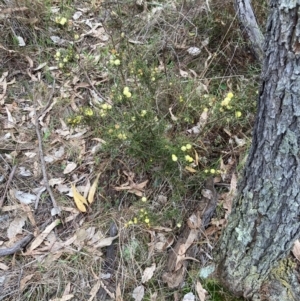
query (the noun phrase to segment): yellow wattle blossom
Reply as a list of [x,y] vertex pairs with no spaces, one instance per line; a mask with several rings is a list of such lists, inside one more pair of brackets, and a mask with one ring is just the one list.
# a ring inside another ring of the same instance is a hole
[[172,154],[172,159],[174,162],[178,161],[178,157],[174,154]]
[[142,116],[140,117],[144,117],[147,113],[147,111],[146,110],[142,110],[140,115]]
[[79,115],[77,116],[73,119],[73,123],[76,124],[80,123],[82,120],[82,116]]
[[105,110],[101,109],[100,112],[100,117],[105,117],[107,115]]
[[186,154],[185,159],[186,161],[190,162],[190,163],[194,161],[194,160],[191,156],[187,155]]
[[121,140],[126,140],[127,138],[127,136],[123,133],[119,133],[117,137]]
[[243,114],[239,111],[236,111],[235,114],[236,118],[240,118],[242,115]]
[[[145,196],[141,198],[142,203],[143,202],[146,202],[147,200],[147,198]],[[142,209],[141,210],[142,212]]]
[[138,221],[136,217],[133,219],[133,223],[136,224],[137,224]]
[[232,99],[234,95],[233,94],[232,92],[229,92],[227,95],[228,98],[231,99]]
[[121,63],[122,62],[118,59],[114,60],[113,63],[114,65],[119,66]]
[[213,174],[217,173],[216,172],[216,170],[214,169],[210,169],[210,173]]
[[144,220],[146,224],[149,224],[150,223],[150,219],[147,217],[148,218],[144,218],[146,219]]
[[90,108],[85,108],[84,111],[84,115],[87,116],[92,116],[94,113],[92,109]]
[[130,92],[128,87],[124,87],[123,91],[123,95],[124,95],[128,98],[130,98],[132,94],[130,93],[132,92]]
[[228,97],[227,97],[221,102],[221,106],[228,106],[231,99]]
[[191,144],[186,144],[186,146],[185,146],[187,150],[191,149],[192,148]]
[[181,149],[182,151],[186,151],[187,150],[186,146],[182,146]]
[[64,17],[57,17],[55,20],[55,22],[61,25],[65,25],[66,24],[68,20]]

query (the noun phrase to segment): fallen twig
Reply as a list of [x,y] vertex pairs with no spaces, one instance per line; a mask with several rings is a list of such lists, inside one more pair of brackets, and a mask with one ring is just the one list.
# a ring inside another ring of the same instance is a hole
[[[31,241],[34,237],[34,235],[32,234],[28,234],[28,235],[24,237],[24,238],[17,242],[11,247],[10,248],[0,249],[0,257],[3,256],[11,255],[16,253],[27,246]],[[43,223],[40,227],[41,228],[40,231],[44,231],[44,230],[51,220],[52,219],[48,219],[47,221]]]
[[34,235],[32,234],[28,234],[28,235],[24,237],[24,238],[17,242],[11,247],[10,248],[0,249],[0,257],[14,254],[19,251],[27,245],[34,237]]
[[13,177],[16,170],[17,165],[13,166],[13,167],[9,176],[9,178],[6,184],[6,186],[3,194],[0,200],[0,209],[3,206],[4,200],[5,199],[8,188],[11,182]]
[[43,151],[42,140],[39,127],[39,117],[42,116],[49,106],[51,102],[54,93],[55,81],[53,83],[52,91],[50,95],[47,103],[43,110],[38,114],[35,113],[36,116],[35,121],[36,132],[38,139],[39,149],[39,153],[41,165],[41,167],[43,175],[43,181],[46,188],[51,199],[53,205],[53,209],[51,210],[51,214],[54,215],[60,215],[60,208],[59,208],[55,199],[52,191],[49,184],[46,170],[46,166],[44,158]]

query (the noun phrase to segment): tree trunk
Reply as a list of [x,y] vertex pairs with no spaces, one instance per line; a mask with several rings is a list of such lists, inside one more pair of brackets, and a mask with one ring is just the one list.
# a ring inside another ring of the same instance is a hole
[[[262,83],[258,101],[258,111],[254,129],[252,145],[245,168],[244,173],[228,224],[221,238],[217,252],[218,272],[221,279],[234,293],[256,300],[279,300],[283,301],[300,300],[299,284],[293,274],[292,260],[283,260],[289,253],[294,242],[300,235],[300,17],[300,1],[280,0],[270,0],[271,8],[266,30],[264,50],[265,54],[262,75]],[[285,290],[280,300],[277,294],[284,286]],[[278,291],[275,287],[281,287]]]

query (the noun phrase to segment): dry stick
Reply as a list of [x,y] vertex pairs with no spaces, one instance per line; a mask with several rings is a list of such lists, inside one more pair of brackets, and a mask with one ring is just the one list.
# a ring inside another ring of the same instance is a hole
[[4,200],[9,186],[11,182],[13,177],[16,170],[17,165],[13,166],[13,167],[9,176],[9,178],[6,185],[4,192],[0,200],[0,209],[3,206]]
[[14,254],[25,247],[33,238],[35,236],[32,234],[28,234],[28,235],[24,237],[24,238],[17,242],[11,247],[10,248],[0,249],[0,257]]
[[60,209],[58,206],[52,191],[49,184],[46,170],[46,166],[44,158],[43,151],[42,140],[39,127],[39,122],[38,120],[40,116],[44,113],[49,106],[51,102],[54,93],[55,81],[53,83],[52,91],[48,101],[44,109],[41,113],[37,114],[35,113],[36,116],[35,121],[36,132],[38,139],[39,149],[39,153],[43,177],[44,184],[47,190],[52,202],[55,212],[53,215],[60,214]]
[[[19,241],[16,242],[12,247],[3,249],[0,249],[0,257],[3,256],[11,255],[16,253],[27,246],[31,241],[34,237],[34,235],[33,234],[29,234]],[[51,220],[51,218],[50,218],[40,226],[40,231],[44,231],[44,230]]]

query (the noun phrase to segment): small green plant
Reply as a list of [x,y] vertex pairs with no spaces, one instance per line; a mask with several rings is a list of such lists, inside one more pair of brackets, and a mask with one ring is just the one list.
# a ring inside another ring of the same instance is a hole
[[219,282],[213,279],[208,279],[204,281],[202,280],[201,282],[205,290],[206,289],[207,290],[210,297],[210,300],[215,301],[241,301],[245,300],[245,299],[232,296]]

